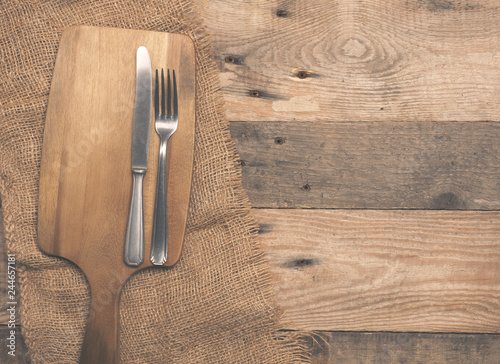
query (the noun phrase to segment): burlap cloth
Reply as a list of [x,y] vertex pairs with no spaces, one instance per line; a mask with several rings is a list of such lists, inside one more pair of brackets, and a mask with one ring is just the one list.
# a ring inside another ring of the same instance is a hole
[[169,270],[144,270],[124,286],[120,308],[120,346],[122,363],[300,363],[310,361],[297,336],[279,332],[278,319],[281,313],[274,302],[267,265],[256,242],[257,225],[250,215],[249,206],[241,187],[236,152],[231,141],[218,88],[217,69],[210,57],[209,40],[199,21],[189,0],[115,1],[66,0],[48,1],[23,1],[1,0],[0,50],[1,54],[0,189],[4,215],[8,251],[16,254],[18,274],[21,287],[21,301],[20,308],[22,332],[33,363],[73,363],[78,361],[89,305],[89,292],[84,275],[73,264],[41,253],[37,245],[37,212],[39,172],[44,121],[55,58],[62,31],[70,25],[88,25],[175,32],[189,35],[196,45],[197,89],[197,123],[194,179],[183,255],[177,266]]

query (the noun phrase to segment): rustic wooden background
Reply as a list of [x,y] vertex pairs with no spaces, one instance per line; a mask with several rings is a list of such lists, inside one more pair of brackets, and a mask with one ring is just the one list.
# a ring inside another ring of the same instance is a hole
[[500,363],[500,0],[385,0],[265,0],[195,0],[211,35],[232,135],[240,154],[244,185],[260,227],[260,237],[270,262],[279,303],[287,310],[282,323],[287,330],[315,330],[317,335],[309,341],[316,363]]
[[232,135],[240,154],[243,182],[261,229],[260,237],[270,261],[279,302],[287,311],[282,323],[290,330],[318,330],[317,340],[311,340],[316,363],[430,362],[469,363],[500,363],[500,1],[388,0],[265,0],[196,0],[210,33],[221,80]]

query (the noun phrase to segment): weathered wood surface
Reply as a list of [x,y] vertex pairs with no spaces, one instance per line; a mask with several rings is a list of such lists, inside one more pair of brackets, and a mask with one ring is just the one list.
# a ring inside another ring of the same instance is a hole
[[[312,353],[312,364],[365,363],[497,363],[500,356],[500,335],[482,334],[434,334],[412,333],[367,333],[345,332],[318,332],[315,336],[307,339],[307,344]],[[18,331],[16,339],[16,357],[0,354],[1,362],[5,364],[24,364],[29,363],[28,353],[22,337]],[[0,339],[8,338],[8,329],[4,326],[0,326]]]
[[[366,244],[360,243],[358,248],[351,246],[349,251],[336,251],[336,241],[352,239],[353,243],[365,240],[363,235],[353,238],[353,232],[357,231],[348,216],[355,215],[355,211],[344,211],[346,219],[335,225],[332,218],[321,228],[324,219],[319,219],[316,227],[303,230],[295,219],[276,218],[277,213],[302,213],[303,211],[254,210],[262,227],[261,231],[265,246],[270,245],[272,254],[281,254],[280,249],[287,247],[290,236],[295,230],[286,235],[283,244],[275,245],[273,240],[280,239],[278,234],[294,225],[301,231],[297,239],[303,244],[306,233],[311,235],[306,242],[314,241],[315,245],[297,248],[297,243],[292,245],[284,258],[284,263],[272,261],[274,274],[283,274],[275,282],[282,282],[288,279],[293,279],[290,283],[298,283],[298,290],[303,289],[299,286],[308,283],[307,278],[314,274],[319,278],[309,283],[319,290],[326,289],[328,295],[340,284],[335,279],[344,273],[348,273],[352,283],[351,291],[356,291],[357,282],[367,283],[366,273],[378,274],[374,264],[378,264],[380,271],[387,272],[387,267],[393,263],[397,267],[390,278],[393,285],[397,285],[397,279],[404,281],[412,273],[400,263],[405,260],[396,254],[387,254],[388,244],[380,252],[382,259],[363,251]],[[307,343],[313,351],[313,363],[361,363],[365,362],[396,363],[407,361],[414,362],[470,362],[493,363],[500,355],[500,335],[471,335],[447,334],[323,332]],[[472,234],[461,234],[466,229],[470,230],[471,226],[487,235],[492,233],[485,225],[487,216],[491,216],[491,223],[500,226],[495,220],[498,213],[492,212],[488,213],[482,212],[472,213],[458,212],[459,215],[470,214],[481,217],[454,226],[446,231],[436,223],[434,231],[425,224],[414,219],[414,229],[428,228],[417,233],[413,240],[427,236],[434,236],[437,241],[440,232],[448,237],[459,233],[463,242],[459,247],[468,244],[464,240]],[[333,253],[333,261],[340,261],[336,255],[358,259],[372,256],[372,261],[356,262],[352,270],[346,271],[347,264],[328,264],[332,258],[328,256],[315,260],[315,256],[324,252]],[[16,357],[1,356],[8,363],[28,363],[26,350],[18,327],[16,341]],[[406,228],[402,234],[394,235],[378,226],[379,236],[389,236],[388,240],[401,240],[411,234],[411,228]],[[444,276],[436,278],[436,284],[449,278],[452,273],[449,268],[437,267],[433,274],[444,272]],[[0,321],[1,337],[7,339],[8,331],[6,326],[7,318],[3,309]],[[398,212],[394,211],[378,212],[363,211],[364,214],[370,213],[382,215],[415,214],[421,215],[425,212]],[[3,225],[0,219],[0,252],[3,257],[5,252]],[[397,229],[399,220],[394,217],[388,220],[386,215],[385,227]],[[358,232],[368,234],[368,229],[377,221],[373,220]],[[466,309],[462,301],[457,301],[453,305]],[[477,261],[467,268],[469,272],[478,266]],[[332,250],[322,240],[331,239]],[[5,272],[5,260],[0,261],[1,271]],[[427,256],[440,253],[434,249],[427,252]],[[445,212],[449,217],[456,221],[453,217],[457,212]],[[452,278],[451,283],[459,284],[460,279]],[[472,275],[470,281],[464,283],[471,284],[477,275]],[[311,223],[310,219],[304,219],[302,225]],[[345,224],[350,225],[352,229],[348,233]],[[325,212],[336,215],[343,211]],[[389,276],[380,274],[379,281]],[[389,295],[385,300],[390,303],[392,299]],[[402,251],[395,243],[394,249]],[[316,285],[319,279],[323,280],[322,284]],[[359,253],[359,258],[355,257],[356,249]],[[6,292],[3,286],[2,298]],[[462,278],[468,273],[464,270]],[[395,260],[390,263],[391,255]],[[314,214],[311,210],[305,214]],[[461,263],[456,261],[454,267]],[[397,275],[402,271],[404,276]],[[429,244],[431,248],[437,244]],[[287,298],[280,295],[281,300]],[[496,280],[500,279],[497,273]],[[314,213],[325,213],[320,211]]]
[[[266,210],[259,209],[253,211],[261,226],[262,242],[270,259],[279,301],[286,311],[285,325],[289,328],[308,328],[393,330],[462,331],[497,332],[500,327],[500,258],[500,212],[429,211]],[[366,346],[366,358],[391,358],[397,362],[406,355],[424,359],[431,353],[447,358],[489,358],[499,351],[500,336],[470,335],[465,336],[449,335],[426,336],[425,340],[420,340],[421,334],[402,334],[396,337],[391,334],[326,333],[328,346],[319,341],[313,345],[317,363],[335,363],[342,359],[351,362],[362,362],[358,348]],[[403,336],[411,347],[398,348],[393,343]],[[0,235],[1,254],[5,254],[4,236]],[[18,336],[20,354],[22,359],[23,351],[22,340]],[[0,324],[6,325],[7,317],[2,315]],[[5,271],[5,259],[1,265]]]
[[384,364],[389,363],[482,363],[498,363],[500,359],[500,335],[480,334],[473,335],[469,334],[387,333],[321,332],[309,341],[309,346],[312,350],[313,356],[313,364],[364,363]]
[[339,0],[285,1],[195,0],[211,35],[215,55],[221,70],[221,79],[229,117],[231,121],[293,120],[309,122],[318,120],[339,121],[447,121],[454,120],[471,121],[500,120],[500,8],[497,0],[421,0],[417,1]]
[[244,186],[254,207],[279,208],[340,208],[500,210],[500,123],[482,122],[398,123],[392,122],[355,122],[337,123],[311,122],[306,125],[302,122],[233,122],[230,126],[233,139],[236,143],[241,160]]
[[253,211],[261,227],[261,240],[270,262],[279,304],[287,311],[283,322],[287,328],[306,330],[363,331],[463,332],[500,333],[500,212],[448,211],[298,210],[257,209]]
[[[279,121],[256,126],[254,143],[235,137],[242,158],[244,183],[253,207],[498,210],[498,124],[481,122],[500,120],[500,14],[497,0],[334,1],[323,0],[299,1],[194,0],[211,36],[214,54],[221,71],[222,89],[230,121]],[[433,330],[474,331],[498,332],[499,270],[499,220],[497,212],[254,210],[262,226],[262,240],[271,259],[279,300],[288,312],[287,327],[331,327],[350,324],[350,330],[367,327]],[[310,343],[317,363],[413,362],[496,363],[500,355],[500,335],[329,332]],[[317,139],[295,141],[296,134],[286,134],[298,128],[301,122]],[[387,135],[367,135],[366,124],[374,130],[387,130]],[[259,155],[260,166],[244,156],[256,156],[262,149],[266,155]],[[361,221],[338,214],[351,214],[371,217]],[[325,122],[350,122],[327,129]],[[418,124],[411,121],[443,121],[443,124]],[[231,124],[232,133],[249,124]],[[344,135],[327,134],[344,127]],[[313,150],[317,159],[306,158]],[[472,123],[454,124],[448,121],[464,121]]]

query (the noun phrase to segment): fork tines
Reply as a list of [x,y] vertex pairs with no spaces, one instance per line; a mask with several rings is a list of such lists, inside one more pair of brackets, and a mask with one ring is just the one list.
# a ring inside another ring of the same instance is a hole
[[[155,89],[155,118],[162,117],[171,118],[176,115],[178,110],[176,79],[175,70],[172,70],[172,83],[170,76],[170,71],[171,70],[167,69],[167,91],[165,95],[164,71],[165,70],[161,69],[161,89],[159,84],[158,69],[156,70]],[[172,102],[173,104],[173,114],[172,111]],[[165,107],[165,100],[166,102],[166,110]],[[160,89],[162,94],[160,96]]]

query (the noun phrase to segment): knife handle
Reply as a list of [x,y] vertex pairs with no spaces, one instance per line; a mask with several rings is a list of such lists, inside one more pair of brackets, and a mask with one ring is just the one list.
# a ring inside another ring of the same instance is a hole
[[162,265],[167,261],[168,243],[168,230],[167,207],[167,191],[166,166],[167,138],[163,137],[160,140],[160,148],[158,162],[156,191],[154,211],[153,222],[153,226],[151,246],[151,255],[150,260],[155,265]]
[[143,191],[143,177],[145,172],[133,172],[133,181],[132,194],[125,240],[124,260],[127,265],[132,266],[139,266],[144,261],[144,228],[143,205],[142,193]]

